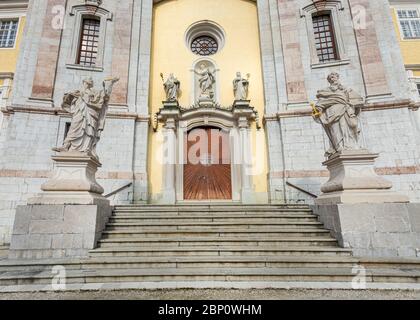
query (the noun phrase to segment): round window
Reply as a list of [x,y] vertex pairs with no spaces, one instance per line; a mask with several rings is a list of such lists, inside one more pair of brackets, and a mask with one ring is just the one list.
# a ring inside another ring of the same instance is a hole
[[193,53],[203,56],[208,56],[217,53],[218,49],[218,45],[217,41],[213,38],[209,36],[201,36],[194,39],[191,45],[191,49]]
[[224,47],[225,39],[225,34],[222,27],[213,22],[207,20],[197,22],[190,26],[186,32],[185,36],[187,47],[195,54],[201,56],[208,56],[213,55],[219,52]]

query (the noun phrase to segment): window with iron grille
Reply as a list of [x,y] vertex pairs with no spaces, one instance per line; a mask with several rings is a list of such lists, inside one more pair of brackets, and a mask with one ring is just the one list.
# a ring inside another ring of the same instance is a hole
[[217,53],[218,49],[219,48],[218,43],[213,37],[207,36],[200,36],[193,40],[191,47],[192,52],[198,55],[205,56],[213,55],[213,54]]
[[318,15],[313,15],[313,25],[315,37],[315,42],[317,54],[321,63],[326,62],[334,61],[338,60],[338,55],[336,46],[336,42],[334,32],[332,21],[331,14],[322,14]]
[[0,20],[0,48],[13,48],[15,45],[15,43],[17,35],[18,24],[18,20]]
[[100,20],[92,19],[88,19],[83,19],[81,32],[79,54],[77,63],[84,66],[95,66],[98,54],[98,47],[100,32]]
[[419,11],[414,9],[415,10],[399,10],[397,11],[402,33],[404,39],[420,39],[420,16]]

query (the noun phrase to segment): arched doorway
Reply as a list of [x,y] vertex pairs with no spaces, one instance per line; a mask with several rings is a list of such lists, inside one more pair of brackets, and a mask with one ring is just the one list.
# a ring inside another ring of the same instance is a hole
[[185,161],[184,168],[184,200],[189,201],[218,200],[232,200],[232,179],[231,156],[230,139],[229,132],[216,127],[207,126],[203,126],[192,129],[185,135],[184,144],[184,157]]

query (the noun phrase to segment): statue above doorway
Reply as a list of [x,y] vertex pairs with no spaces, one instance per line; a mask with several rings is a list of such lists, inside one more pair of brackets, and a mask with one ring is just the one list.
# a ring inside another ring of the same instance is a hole
[[216,69],[214,65],[211,61],[204,60],[197,63],[194,69],[194,77],[195,81],[194,96],[195,97],[194,102],[215,102],[217,99],[217,93],[216,86],[217,82],[216,75]]
[[233,81],[233,85],[234,91],[235,101],[243,101],[247,100],[249,91],[249,79],[250,75],[248,73],[247,78],[248,79],[243,78],[241,72],[236,72],[236,77]]
[[163,74],[161,74],[162,79],[164,82],[164,88],[166,95],[166,102],[173,102],[178,101],[178,99],[180,95],[180,88],[181,84],[179,80],[175,77],[173,73],[170,73],[170,74],[167,80],[165,81],[163,77]]

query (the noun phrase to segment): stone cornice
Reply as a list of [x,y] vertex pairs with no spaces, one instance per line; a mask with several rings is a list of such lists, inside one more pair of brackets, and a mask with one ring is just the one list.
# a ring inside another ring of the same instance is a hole
[[29,0],[4,0],[0,1],[0,10],[4,10],[4,9],[8,10],[15,9],[27,9],[29,4]]
[[420,64],[406,64],[405,66],[406,70],[413,70],[417,71],[420,70]]
[[14,73],[12,72],[0,72],[0,79],[13,79],[14,77]]
[[[60,108],[38,107],[15,105],[13,106],[9,106],[0,110],[5,114],[23,113],[44,114],[50,115],[71,116],[67,112]],[[114,119],[130,119],[134,120],[138,122],[150,122],[150,115],[140,115],[136,113],[128,112],[123,112],[113,111],[112,109],[108,112],[107,118]]]
[[[368,103],[363,106],[363,111],[374,111],[394,109],[398,109],[407,108],[413,110],[418,110],[420,107],[420,103],[407,99],[400,100],[396,100],[384,102],[374,103]],[[305,117],[312,117],[312,108],[308,106],[308,107],[285,111],[279,112],[277,114],[265,115],[264,117],[264,121],[277,121],[282,118]]]

